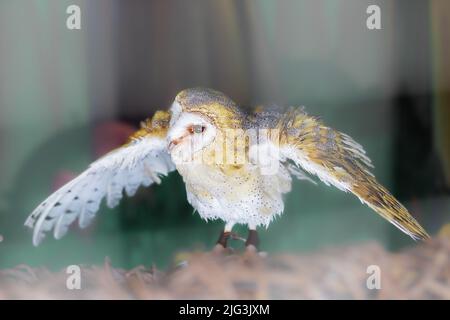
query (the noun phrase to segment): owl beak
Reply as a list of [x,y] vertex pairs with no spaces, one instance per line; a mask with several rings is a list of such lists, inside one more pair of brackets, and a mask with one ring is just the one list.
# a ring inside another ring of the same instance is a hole
[[179,143],[177,141],[176,143],[174,139],[173,141],[170,141],[168,145],[168,151],[171,152],[174,147]]
[[178,138],[171,140],[168,145],[168,151],[171,152],[175,146],[179,144],[181,141],[189,135],[187,134],[185,135],[184,135]]

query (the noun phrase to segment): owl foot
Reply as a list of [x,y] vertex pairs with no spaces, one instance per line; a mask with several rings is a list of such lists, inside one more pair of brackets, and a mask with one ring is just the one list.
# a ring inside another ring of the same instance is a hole
[[231,251],[233,250],[227,247],[228,241],[232,235],[232,234],[233,233],[229,232],[222,231],[216,244],[212,251],[213,253],[220,254],[225,254],[233,252]]
[[228,241],[232,235],[231,232],[222,231],[220,235],[218,240],[217,241],[217,245],[215,246],[219,245],[223,247],[223,248],[227,248],[227,245]]

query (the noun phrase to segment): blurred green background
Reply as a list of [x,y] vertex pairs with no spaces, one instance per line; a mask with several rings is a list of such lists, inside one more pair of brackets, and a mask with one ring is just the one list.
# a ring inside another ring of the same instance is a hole
[[[134,198],[123,200],[118,208],[111,210],[103,205],[93,225],[83,231],[74,226],[67,236],[58,242],[49,236],[37,249],[31,245],[31,231],[22,226],[26,216],[58,185],[80,172],[97,157],[121,143],[138,123],[158,109],[168,107],[178,91],[187,87],[204,86],[223,91],[243,106],[270,103],[305,106],[310,114],[320,116],[327,124],[350,135],[363,145],[375,164],[375,174],[409,209],[431,234],[436,234],[450,219],[449,183],[450,179],[450,6],[449,1],[403,0],[282,0],[211,1],[27,0],[0,0],[0,236],[0,267],[10,267],[22,263],[54,269],[71,264],[98,264],[108,255],[114,265],[130,268],[139,264],[165,266],[178,250],[211,249],[223,226],[221,222],[204,223],[186,202],[183,183],[177,173],[173,173],[159,186],[140,190]],[[415,243],[352,196],[325,186],[296,181],[292,192],[287,195],[285,213],[266,230],[261,230],[262,249],[271,252],[304,252],[335,245],[376,241],[393,250]],[[366,9],[372,3],[381,7],[382,30],[368,30]],[[80,5],[82,30],[68,30],[66,8],[72,4]],[[241,249],[242,243],[233,241],[232,245]]]

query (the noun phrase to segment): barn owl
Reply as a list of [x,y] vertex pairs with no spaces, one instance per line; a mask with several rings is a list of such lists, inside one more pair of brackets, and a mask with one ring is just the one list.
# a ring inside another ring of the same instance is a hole
[[33,229],[33,244],[38,245],[49,231],[53,230],[54,237],[58,239],[65,235],[70,225],[77,219],[81,228],[87,227],[94,217],[103,199],[110,208],[118,204],[124,193],[132,197],[140,186],[147,187],[154,183],[159,184],[162,178],[176,169],[184,180],[188,201],[204,220],[221,219],[226,224],[215,246],[226,248],[234,224],[243,224],[248,226],[247,248],[256,249],[259,241],[256,229],[260,226],[267,227],[274,218],[284,211],[283,195],[290,191],[293,177],[310,180],[312,175],[324,183],[353,194],[377,213],[415,240],[429,238],[428,234],[398,201],[378,182],[370,171],[373,165],[362,147],[349,136],[324,125],[319,119],[306,114],[303,108],[280,109],[259,107],[252,111],[244,110],[222,93],[211,89],[195,88],[184,90],[177,95],[168,111],[157,111],[153,117],[143,122],[140,129],[131,136],[126,144],[102,157],[90,165],[87,170],[52,194],[35,209],[24,224]]

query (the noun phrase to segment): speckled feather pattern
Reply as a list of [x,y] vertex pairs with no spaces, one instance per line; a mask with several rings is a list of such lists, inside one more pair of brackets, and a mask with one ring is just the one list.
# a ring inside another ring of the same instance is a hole
[[[372,209],[414,239],[427,239],[427,233],[409,213],[375,178],[371,172],[372,164],[363,147],[349,136],[324,125],[319,119],[306,114],[303,107],[284,109],[277,106],[265,107],[260,105],[251,113],[243,111],[229,98],[222,93],[211,89],[195,88],[181,91],[176,97],[170,112],[159,111],[151,118],[143,122],[140,129],[133,134],[125,145],[111,152],[95,162],[84,172],[51,195],[32,212],[25,224],[34,229],[33,240],[35,245],[39,244],[47,231],[54,230],[54,237],[59,238],[67,232],[69,225],[77,219],[81,227],[87,226],[92,220],[99,208],[101,202],[104,198],[108,206],[113,207],[121,200],[124,191],[131,197],[139,187],[161,182],[161,177],[176,168],[185,182],[188,201],[204,220],[221,219],[229,225],[246,224],[252,229],[258,226],[268,226],[272,220],[284,211],[283,195],[291,190],[292,177],[312,181],[308,174],[318,177],[325,184],[334,186],[345,192],[351,192]],[[167,144],[177,134],[185,138],[192,121],[200,121],[209,126],[209,142],[193,153],[202,152],[202,157],[208,161],[215,158],[217,135],[229,129],[236,129],[238,141],[235,147],[245,151],[246,163],[219,163],[212,161],[197,163],[177,163]],[[270,174],[263,174],[261,160],[254,156],[261,150],[273,150],[277,151],[271,160],[276,162],[278,170]],[[247,130],[255,132],[261,129],[272,132],[265,141],[252,139]]]
[[[212,119],[219,128],[233,127],[237,126],[244,129],[275,129],[279,131],[279,141],[272,141],[279,148],[281,173],[277,176],[267,179],[273,179],[272,184],[276,185],[279,179],[283,180],[284,170],[288,168],[290,160],[307,172],[316,176],[327,185],[332,185],[343,191],[353,193],[365,204],[414,239],[425,239],[429,237],[427,233],[420,225],[386,188],[379,184],[370,170],[373,166],[363,147],[347,135],[324,125],[318,118],[310,116],[306,113],[304,107],[292,107],[287,110],[275,105],[270,107],[258,106],[253,113],[247,114],[238,109],[232,100],[213,90],[211,91],[202,91],[202,95],[197,95],[197,91],[183,92],[177,97],[180,104],[186,106],[184,111],[200,112]],[[243,199],[260,191],[269,198],[275,199],[282,202],[282,194],[290,190],[290,183],[286,182],[287,188],[282,190],[267,192],[250,188],[247,193],[242,193]],[[269,216],[279,215],[281,206],[275,206]],[[233,188],[233,182],[217,192],[218,195],[224,194],[226,188]],[[269,224],[270,218],[263,221],[258,221],[257,224]],[[195,103],[189,104],[191,98]],[[293,174],[292,170],[288,171]]]
[[79,226],[83,228],[87,227],[95,216],[103,199],[110,208],[116,207],[125,192],[129,196],[133,196],[141,185],[147,187],[154,183],[160,183],[161,177],[166,175],[175,168],[166,149],[166,142],[165,138],[170,117],[169,112],[157,112],[153,118],[144,122],[141,129],[131,136],[128,142],[122,147],[112,151],[90,165],[88,169],[56,191],[40,204],[30,215],[24,225],[34,229],[33,236],[33,242],[36,246],[43,240],[45,233],[53,229],[54,236],[58,239],[65,235],[70,225],[78,219]]

